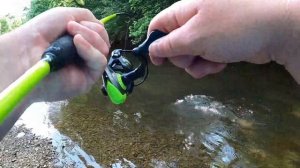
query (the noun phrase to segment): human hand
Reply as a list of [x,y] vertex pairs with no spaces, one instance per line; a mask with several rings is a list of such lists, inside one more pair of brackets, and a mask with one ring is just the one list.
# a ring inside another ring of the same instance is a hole
[[[158,40],[151,45],[149,49],[152,62],[158,65],[162,64],[164,59],[166,58],[175,65],[184,69],[195,78],[200,78],[212,73],[216,73],[224,69],[226,63],[238,62],[243,61],[260,64],[268,62],[272,60],[284,65],[298,82],[300,82],[300,69],[294,67],[299,67],[300,58],[299,57],[299,51],[296,60],[294,52],[293,59],[289,58],[287,49],[282,46],[289,35],[286,34],[290,19],[286,14],[290,10],[289,6],[295,6],[284,0],[276,0],[272,1],[266,0],[253,0],[249,1],[239,0],[234,1],[222,0],[207,1],[201,0],[182,0],[161,12],[150,22],[148,33],[156,29],[169,33],[167,36]],[[297,66],[291,63],[297,61]]]
[[77,49],[78,54],[82,57],[85,62],[85,66],[80,68],[75,65],[69,65],[59,71],[51,73],[45,80],[44,79],[33,93],[35,101],[51,101],[65,99],[87,91],[99,78],[104,71],[107,61],[105,57],[108,54],[110,45],[108,35],[104,27],[94,16],[91,12],[85,9],[73,8],[54,8],[34,18],[17,30],[15,34],[19,34],[20,45],[26,45],[25,52],[27,53],[20,58],[24,69],[28,69],[38,61],[45,50],[49,46],[51,42],[55,41],[58,37],[67,32],[74,36],[74,43]]

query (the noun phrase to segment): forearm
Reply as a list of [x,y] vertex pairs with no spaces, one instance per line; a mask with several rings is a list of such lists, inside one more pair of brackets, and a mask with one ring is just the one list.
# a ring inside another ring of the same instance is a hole
[[[4,35],[0,36],[0,70],[1,74],[0,87],[0,93],[24,73],[28,68],[30,62],[25,62],[23,58],[27,57],[26,43],[22,44],[22,40],[24,40],[20,34],[20,30],[15,30],[15,31],[8,33]],[[25,110],[29,106],[33,103],[33,96],[27,96],[27,98],[16,107],[5,120],[0,126],[0,141],[4,136],[11,128]]]
[[2,91],[9,85],[24,73],[29,67],[29,58],[28,60],[24,59],[27,55],[27,47],[28,43],[22,43],[23,39],[24,40],[20,34],[20,30],[16,30],[14,31],[0,36],[0,70],[1,74],[0,87],[0,91]]

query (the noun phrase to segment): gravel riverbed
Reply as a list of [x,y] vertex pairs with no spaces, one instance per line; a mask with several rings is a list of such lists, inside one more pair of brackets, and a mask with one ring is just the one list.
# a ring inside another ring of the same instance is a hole
[[30,130],[25,128],[22,126],[14,126],[10,131],[0,143],[0,167],[6,168],[13,167],[53,167],[56,159],[56,154],[54,148],[53,148],[51,139],[47,138],[42,138],[33,134]]

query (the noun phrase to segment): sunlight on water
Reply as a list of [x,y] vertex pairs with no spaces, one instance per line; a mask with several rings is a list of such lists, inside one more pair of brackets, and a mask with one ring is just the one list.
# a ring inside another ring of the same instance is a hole
[[51,138],[51,137],[56,131],[56,130],[51,123],[48,116],[49,104],[43,103],[34,103],[27,109],[21,117],[16,123],[17,126],[24,125],[26,126],[24,127],[31,129],[33,133],[39,136],[41,136],[45,138]]
[[[94,157],[88,154],[83,150],[81,148],[78,144],[73,141],[68,137],[62,134],[54,127],[52,123],[49,119],[49,112],[54,112],[60,111],[62,106],[69,104],[67,102],[63,102],[47,103],[42,102],[40,103],[35,103],[30,106],[24,113],[18,121],[17,120],[16,126],[23,126],[26,128],[31,130],[31,132],[38,136],[40,136],[44,138],[48,138],[52,139],[52,144],[57,154],[58,161],[54,165],[60,167],[70,166],[78,168],[81,168],[86,166],[90,166],[96,168],[102,167],[95,161]],[[19,134],[18,137],[24,136]]]
[[[235,149],[232,143],[228,141],[234,142],[236,136],[232,131],[239,128],[232,127],[234,121],[239,120],[226,106],[221,103],[214,100],[210,97],[203,95],[191,95],[186,97],[183,99],[177,100],[174,104],[173,110],[179,115],[181,122],[178,122],[178,129],[182,131],[183,134],[187,135],[185,142],[186,150],[190,150],[190,146],[197,141],[203,144],[206,148],[206,152],[211,156],[214,161],[212,165],[217,165],[228,166],[234,163],[238,156],[242,156]],[[185,124],[189,122],[196,122],[192,126]]]

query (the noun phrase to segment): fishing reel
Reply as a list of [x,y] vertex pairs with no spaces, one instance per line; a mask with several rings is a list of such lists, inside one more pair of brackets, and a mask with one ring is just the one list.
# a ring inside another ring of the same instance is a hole
[[102,77],[103,79],[103,84],[102,91],[104,95],[108,95],[113,103],[118,104],[124,103],[128,94],[132,93],[134,86],[136,86],[139,84],[135,84],[135,81],[143,77],[142,82],[147,78],[148,71],[148,67],[147,58],[143,56],[138,56],[140,63],[139,67],[134,68],[132,63],[123,55],[131,51],[117,49],[113,51],[109,60],[108,65]]
[[[148,75],[148,63],[147,59],[149,51],[149,47],[151,43],[167,34],[157,30],[152,32],[146,40],[140,45],[132,50],[127,50],[117,49],[112,51],[111,56],[108,62],[108,65],[104,72],[102,77],[103,81],[102,91],[104,95],[108,96],[114,104],[120,104],[124,103],[128,95],[132,93],[135,86],[139,85],[145,81]],[[138,60],[139,64],[137,67],[134,67],[132,62],[124,55],[131,54]],[[142,78],[141,82],[137,83],[135,82]]]

